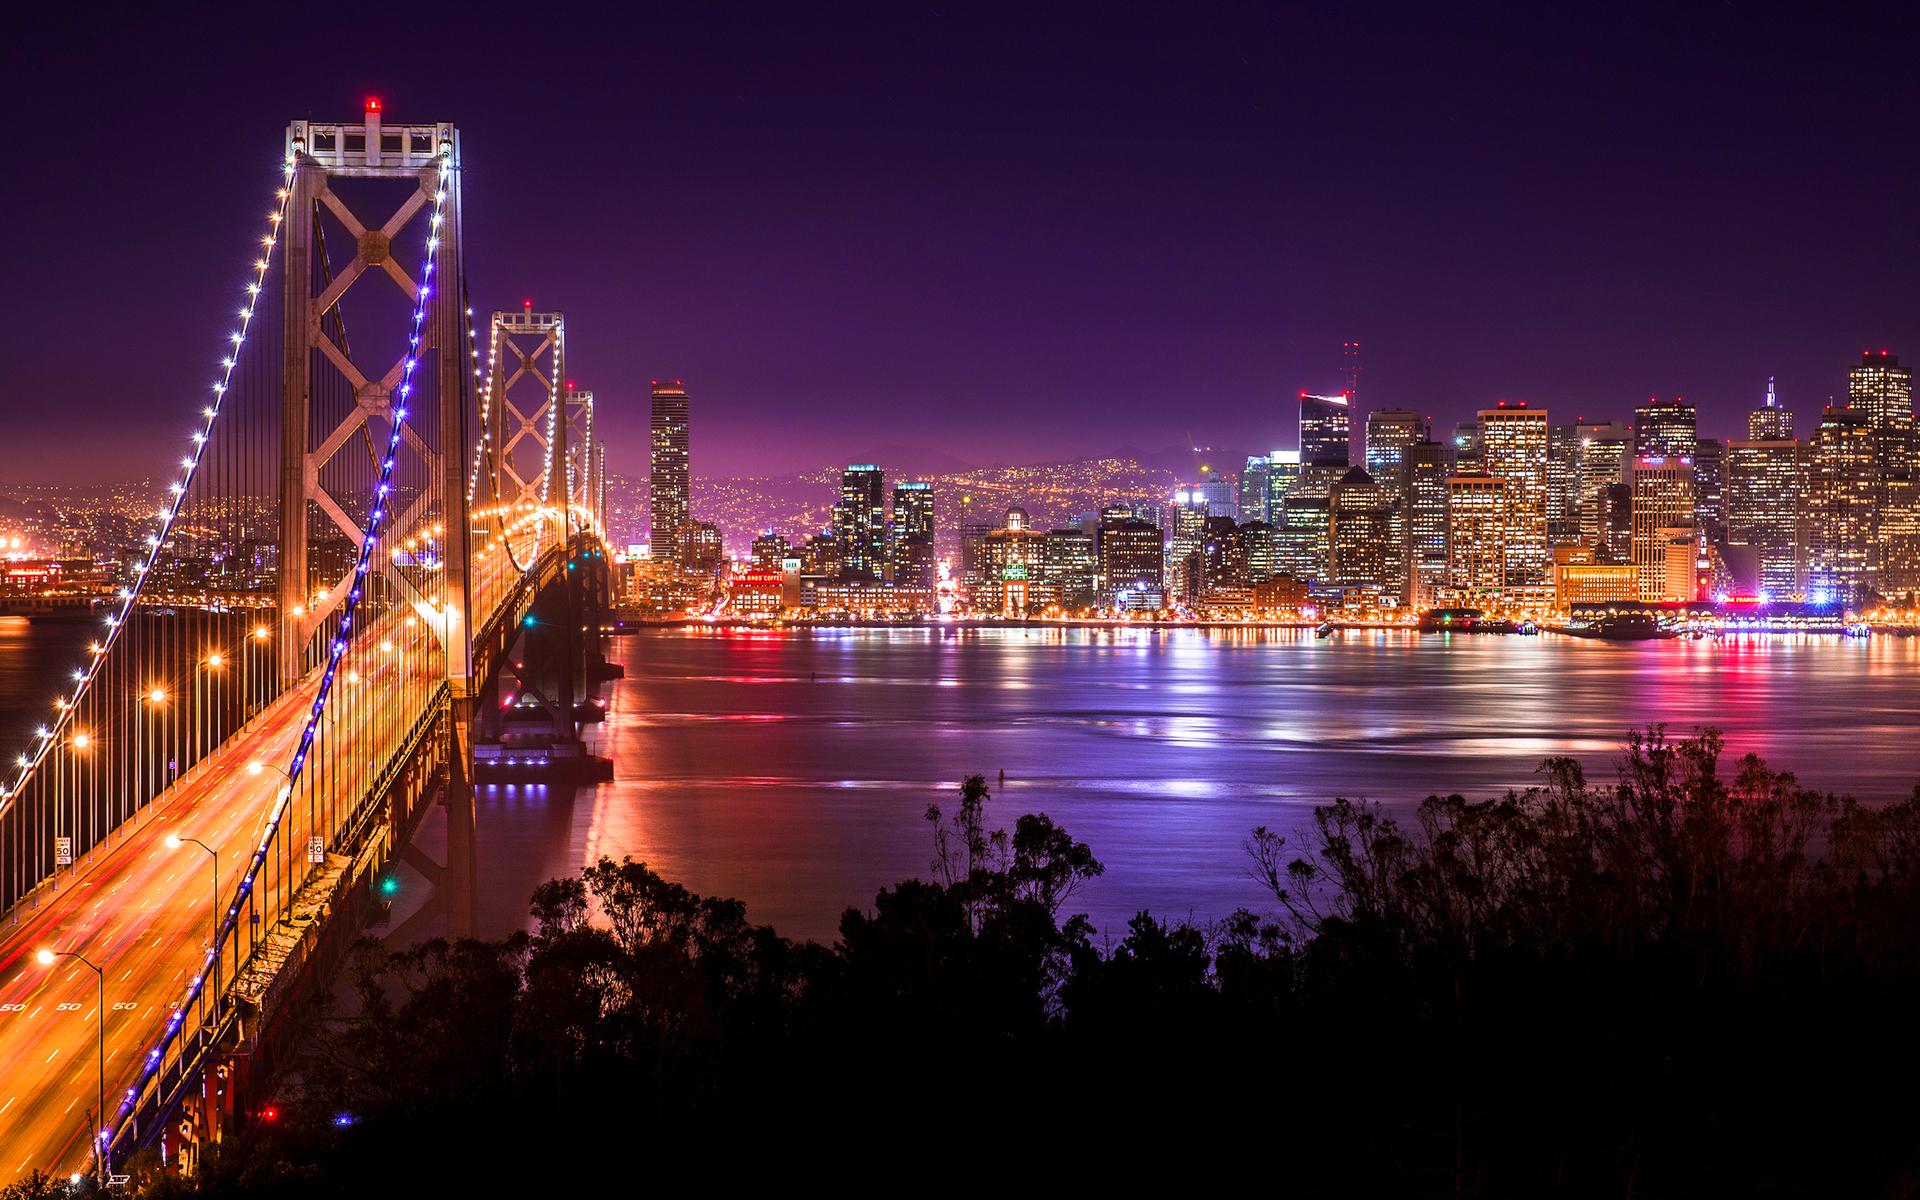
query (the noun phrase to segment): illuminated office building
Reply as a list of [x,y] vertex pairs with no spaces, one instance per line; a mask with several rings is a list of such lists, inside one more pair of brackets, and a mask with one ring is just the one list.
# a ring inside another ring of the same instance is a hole
[[1700,438],[1697,444],[1694,463],[1695,481],[1695,524],[1706,544],[1717,544],[1725,539],[1726,521],[1726,479],[1725,444],[1718,439]]
[[1462,475],[1483,473],[1483,465],[1479,421],[1461,421],[1454,426],[1451,444],[1456,473]]
[[1448,584],[1448,480],[1452,473],[1450,445],[1429,439],[1408,447],[1404,453],[1405,488],[1401,504],[1401,534],[1403,543],[1402,590],[1403,602],[1422,609],[1438,605],[1438,592]]
[[1364,463],[1367,472],[1389,497],[1397,499],[1402,494],[1404,457],[1407,448],[1427,439],[1428,424],[1418,413],[1400,409],[1383,409],[1369,413],[1366,419]]
[[1484,469],[1489,475],[1505,480],[1503,493],[1507,508],[1507,526],[1502,537],[1506,559],[1504,588],[1544,588],[1547,581],[1547,457],[1549,440],[1548,413],[1542,409],[1530,409],[1525,402],[1502,402],[1495,408],[1478,412]]
[[1578,443],[1578,504],[1581,538],[1585,544],[1597,548],[1602,544],[1600,533],[1604,517],[1603,489],[1623,482],[1623,466],[1627,459],[1633,433],[1625,424],[1617,421],[1589,421],[1583,419],[1575,423],[1575,433]]
[[1748,418],[1748,441],[1774,441],[1793,440],[1793,414],[1778,404],[1773,380],[1770,376],[1763,406],[1750,410]]
[[1337,465],[1343,469],[1351,464],[1351,412],[1347,395],[1317,396],[1302,392],[1300,396],[1300,419],[1299,423],[1300,455],[1302,462],[1309,465]]
[[[1806,444],[1789,438],[1734,441],[1727,446],[1727,539],[1730,545],[1751,547],[1755,551],[1757,588],[1769,599],[1783,600],[1805,592],[1802,528],[1806,516],[1804,490],[1808,451]],[[1785,424],[1769,422],[1765,428],[1791,428],[1790,416]]]
[[1875,470],[1873,428],[1869,413],[1849,408],[1826,407],[1812,441],[1807,491],[1807,585],[1809,597],[1819,603],[1826,600],[1854,601],[1863,597],[1874,529]]
[[1697,443],[1696,414],[1695,407],[1680,400],[1666,401],[1652,399],[1636,408],[1633,426],[1634,442],[1633,454],[1636,460],[1650,458],[1694,458]]
[[751,544],[750,552],[755,569],[761,571],[780,571],[785,559],[791,556],[792,548],[788,538],[770,531],[756,537]]
[[1863,354],[1861,363],[1848,370],[1848,407],[1864,415],[1874,428],[1884,427],[1902,417],[1911,417],[1913,410],[1912,368],[1901,367],[1897,357],[1885,351],[1869,352]]
[[1015,506],[1006,512],[1004,527],[987,533],[982,547],[984,576],[971,597],[975,610],[1013,616],[1023,616],[1058,600],[1046,585],[1045,556],[1046,534],[1033,528],[1027,510]]
[[1079,529],[1057,529],[1046,533],[1042,547],[1042,567],[1045,580],[1053,597],[1064,608],[1072,610],[1092,608],[1097,604],[1099,567],[1094,536]]
[[1267,487],[1265,513],[1265,520],[1277,526],[1282,523],[1285,496],[1300,476],[1302,468],[1300,452],[1275,450],[1267,456],[1266,479]]
[[1580,460],[1579,426],[1575,424],[1549,427],[1545,466],[1544,503],[1547,542],[1549,546],[1578,545],[1580,540],[1579,476]]
[[1269,472],[1270,461],[1268,456],[1248,456],[1240,474],[1238,496],[1240,519],[1250,521],[1266,521],[1268,516]]
[[650,487],[651,555],[659,561],[678,561],[685,527],[691,518],[690,504],[689,405],[687,394],[680,381],[661,382],[652,381],[651,412]]
[[1156,609],[1163,594],[1164,564],[1164,534],[1161,528],[1149,522],[1131,517],[1103,518],[1099,529],[1096,548],[1099,561],[1099,589],[1103,608],[1131,608],[1128,597],[1152,596]]
[[1353,467],[1329,491],[1329,581],[1338,587],[1376,592],[1392,597],[1397,603],[1400,592],[1401,556],[1392,536],[1393,496],[1362,467]]
[[1635,459],[1631,468],[1632,504],[1632,560],[1639,573],[1639,600],[1653,602],[1670,598],[1668,550],[1676,529],[1691,529],[1694,515],[1693,464],[1690,457],[1645,456]]
[[832,519],[833,536],[840,543],[842,558],[842,578],[850,579],[879,580],[884,576],[886,521],[882,471],[873,464],[847,466],[842,475],[840,498],[833,508]]
[[1448,478],[1448,558],[1447,589],[1455,600],[1464,603],[1477,600],[1497,604],[1504,592],[1507,557],[1504,538],[1508,525],[1508,506],[1503,478],[1485,475],[1467,475]]
[[915,481],[896,484],[893,491],[892,514],[888,529],[888,556],[893,582],[902,586],[930,589],[936,585],[936,566],[934,550],[934,497],[931,483]]

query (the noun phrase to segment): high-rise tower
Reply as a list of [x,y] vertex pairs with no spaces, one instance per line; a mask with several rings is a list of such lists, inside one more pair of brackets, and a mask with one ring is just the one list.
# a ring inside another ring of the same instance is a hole
[[1775,388],[1774,379],[1770,376],[1763,406],[1750,410],[1748,418],[1748,441],[1777,441],[1793,439],[1793,414],[1778,404]]
[[656,561],[679,559],[685,528],[690,521],[689,400],[680,380],[652,382],[650,478],[651,557]]
[[1484,468],[1488,474],[1505,480],[1503,499],[1507,507],[1502,544],[1506,558],[1504,588],[1545,587],[1547,580],[1547,462],[1549,442],[1548,411],[1528,408],[1525,402],[1501,402],[1493,409],[1479,411]]
[[883,490],[883,472],[873,464],[849,465],[842,475],[841,496],[832,513],[832,531],[842,556],[841,574],[844,578],[874,580],[881,579],[885,561],[885,502]]
[[1695,407],[1681,400],[1665,401],[1651,399],[1635,409],[1634,430],[1634,458],[1686,458],[1690,464],[1695,452],[1697,439]]
[[1300,458],[1304,465],[1336,465],[1344,468],[1350,465],[1351,411],[1347,395],[1317,396],[1302,391],[1300,395]]

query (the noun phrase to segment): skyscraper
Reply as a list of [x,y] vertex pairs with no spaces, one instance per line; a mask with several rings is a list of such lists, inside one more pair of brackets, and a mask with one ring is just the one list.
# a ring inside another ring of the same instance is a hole
[[[1757,555],[1757,587],[1770,599],[1782,599],[1805,592],[1801,532],[1805,518],[1804,490],[1807,444],[1787,438],[1734,441],[1728,444],[1727,473],[1727,537],[1730,544],[1752,547]],[[1769,422],[1764,428],[1791,428],[1790,414],[1785,424]],[[1771,408],[1754,411],[1780,413],[1785,410]]]
[[1726,516],[1725,495],[1725,446],[1719,439],[1701,438],[1697,443],[1694,463],[1695,479],[1695,523],[1706,543],[1712,544],[1724,541]]
[[1773,378],[1769,377],[1765,401],[1761,407],[1750,410],[1748,420],[1748,441],[1793,440],[1793,414],[1778,404]]
[[1347,396],[1315,396],[1302,391],[1300,395],[1300,418],[1299,429],[1301,462],[1308,465],[1337,465],[1343,468],[1350,465],[1351,413]]
[[1639,580],[1639,598],[1644,601],[1660,601],[1674,598],[1669,585],[1668,549],[1678,530],[1691,531],[1694,517],[1693,466],[1690,457],[1664,456],[1643,456],[1632,463],[1632,553]]
[[903,586],[932,589],[935,585],[936,567],[934,553],[934,500],[931,482],[904,482],[896,484],[893,493],[892,517],[888,529],[888,555],[894,583]]
[[1437,604],[1439,591],[1447,585],[1448,561],[1448,479],[1452,473],[1450,445],[1428,439],[1406,448],[1403,469],[1406,481],[1402,503],[1403,559],[1403,602],[1423,609]]
[[840,499],[832,510],[832,532],[841,549],[841,575],[843,579],[879,580],[884,572],[886,523],[883,472],[872,464],[849,465],[843,472]]
[[1812,598],[1855,601],[1863,595],[1872,539],[1876,474],[1874,459],[1873,428],[1869,413],[1850,408],[1826,407],[1813,438],[1807,492],[1807,590]]
[[1862,413],[1875,428],[1881,427],[1902,416],[1911,416],[1913,391],[1912,369],[1900,366],[1897,356],[1885,351],[1863,353],[1861,363],[1848,370],[1848,406]]
[[652,381],[650,473],[651,556],[657,561],[678,561],[682,547],[683,532],[690,519],[689,401],[681,381]]
[[1380,593],[1397,601],[1400,590],[1400,556],[1391,536],[1392,497],[1363,467],[1352,467],[1329,491],[1329,578],[1336,586]]
[[1283,510],[1285,497],[1302,470],[1301,456],[1298,451],[1277,450],[1270,453],[1267,457],[1265,520],[1277,527],[1283,523]]
[[1548,415],[1545,409],[1529,409],[1525,401],[1510,403],[1503,401],[1495,408],[1478,412],[1485,472],[1505,480],[1503,495],[1507,508],[1507,526],[1502,539],[1506,560],[1505,589],[1546,587],[1548,562],[1546,488],[1549,435]]
[[1623,482],[1623,467],[1632,436],[1628,426],[1618,421],[1601,422],[1582,420],[1576,422],[1575,431],[1579,442],[1578,499],[1582,542],[1597,549],[1602,545],[1599,534],[1603,519],[1602,490]]
[[1461,600],[1499,601],[1504,587],[1506,556],[1504,544],[1508,509],[1503,478],[1484,475],[1455,476],[1448,479],[1448,557],[1447,588]]
[[1268,515],[1269,456],[1248,456],[1240,474],[1238,500],[1241,519],[1248,521],[1267,521]]
[[1366,419],[1364,461],[1368,474],[1390,497],[1397,498],[1403,493],[1402,469],[1406,448],[1427,438],[1428,424],[1418,413],[1400,409],[1383,409],[1369,413]]
[[1669,401],[1651,400],[1635,408],[1634,431],[1634,458],[1693,458],[1697,441],[1695,407],[1678,399]]

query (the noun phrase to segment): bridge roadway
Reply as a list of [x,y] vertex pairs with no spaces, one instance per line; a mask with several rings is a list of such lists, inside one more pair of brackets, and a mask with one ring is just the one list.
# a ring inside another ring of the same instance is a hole
[[[23,903],[16,925],[0,923],[0,1186],[36,1166],[60,1176],[91,1169],[86,1121],[99,1087],[98,976],[69,957],[43,967],[34,956],[43,948],[81,952],[105,972],[106,1097],[110,1113],[137,1079],[137,1067],[203,962],[214,919],[212,859],[192,843],[166,847],[168,834],[197,838],[218,852],[223,905],[228,900],[285,779],[276,770],[246,771],[252,761],[279,768],[290,760],[319,685],[317,672],[279,698],[114,836],[113,843],[62,877],[57,895],[41,888],[39,908]],[[356,753],[379,715],[375,705],[351,705],[333,725],[329,751],[343,760]],[[391,682],[377,673],[366,682],[374,687]],[[230,973],[231,949],[222,958]]]

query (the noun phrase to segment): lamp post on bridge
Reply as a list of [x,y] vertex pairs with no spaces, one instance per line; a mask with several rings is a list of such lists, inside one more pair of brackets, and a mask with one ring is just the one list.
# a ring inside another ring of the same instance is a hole
[[[35,957],[44,966],[51,966],[59,956],[74,958],[95,971],[98,978],[99,1074],[97,1120],[104,1126],[104,1025],[106,1009],[104,998],[104,971],[78,952],[41,949]],[[104,1161],[104,1128],[92,1130],[91,1138],[96,1162],[96,1181],[103,1187],[107,1176]]]
[[[213,896],[212,925],[210,933],[210,946],[217,950],[220,920],[220,895],[218,887],[218,852],[197,838],[169,834],[165,844],[170,848],[177,848],[188,841],[210,854],[213,861]],[[214,1018],[218,1020],[220,1005],[220,963],[217,952],[214,957],[214,977],[212,981],[214,998]]]

